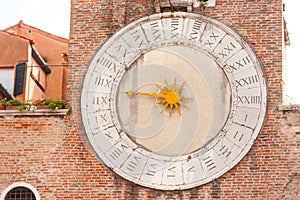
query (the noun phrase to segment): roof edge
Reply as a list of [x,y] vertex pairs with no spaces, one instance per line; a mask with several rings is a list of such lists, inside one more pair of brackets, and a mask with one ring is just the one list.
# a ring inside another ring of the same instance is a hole
[[0,30],[0,32],[13,36],[19,37],[23,39],[27,40],[32,44],[36,43],[34,41],[34,40],[31,39],[27,37],[24,37],[24,36],[9,32],[4,30]]
[[69,41],[69,39],[53,34],[40,29],[30,25],[26,24],[21,20],[20,20],[18,24],[13,25],[3,30],[7,31],[11,28],[17,26],[19,26],[21,28],[30,28],[38,31],[42,34],[54,39],[58,40],[62,42],[68,43]]

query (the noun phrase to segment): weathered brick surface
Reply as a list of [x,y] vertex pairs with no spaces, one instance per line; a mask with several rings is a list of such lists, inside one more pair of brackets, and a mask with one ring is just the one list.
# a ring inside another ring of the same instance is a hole
[[278,111],[277,106],[282,103],[282,2],[278,0],[217,0],[216,7],[204,9],[203,14],[216,18],[234,29],[249,42],[260,59],[264,68],[268,86],[268,98],[267,115],[263,129],[250,151],[240,163],[220,178],[212,182],[193,189],[182,191],[158,191],[138,186],[127,181],[114,174],[98,160],[85,135],[80,115],[80,94],[85,73],[94,54],[107,39],[123,26],[141,17],[152,14],[155,10],[151,0],[71,0],[71,31],[69,51],[69,60],[67,97],[73,109],[73,114],[63,118],[55,116],[47,117],[0,117],[0,192],[13,182],[21,181],[29,183],[38,189],[42,199],[52,200],[59,199],[173,199],[297,199],[299,189],[299,151],[299,134],[295,133],[293,127],[300,126],[299,111],[289,112]]

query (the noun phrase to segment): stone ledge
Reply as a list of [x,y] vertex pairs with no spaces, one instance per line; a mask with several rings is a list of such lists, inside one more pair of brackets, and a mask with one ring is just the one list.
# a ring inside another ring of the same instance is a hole
[[300,126],[296,126],[292,127],[292,129],[296,134],[300,134]]
[[[171,5],[178,8],[180,7],[184,7],[186,8],[188,12],[192,12],[193,8],[197,8],[200,7],[200,2],[195,0],[154,0],[154,2],[153,2],[155,6],[156,13],[160,13],[161,12],[161,8],[170,8],[171,6]],[[216,0],[208,0],[206,3],[205,7],[214,7],[216,4]]]
[[69,110],[70,109],[59,109],[55,110],[45,109],[39,109],[37,110],[28,111],[10,110],[0,110],[0,117],[17,116],[64,116],[68,114]]
[[294,104],[292,105],[280,105],[277,107],[278,111],[285,112],[298,112],[296,113],[300,112],[300,104]]

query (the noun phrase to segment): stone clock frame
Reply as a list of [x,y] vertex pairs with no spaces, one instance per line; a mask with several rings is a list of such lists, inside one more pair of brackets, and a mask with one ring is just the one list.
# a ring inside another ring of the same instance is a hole
[[[265,117],[267,97],[267,91],[265,77],[260,62],[251,48],[237,33],[222,23],[211,18],[197,14],[178,12],[156,14],[136,20],[119,31],[103,44],[92,60],[85,77],[81,97],[81,113],[86,133],[91,144],[99,158],[105,165],[124,178],[137,184],[154,189],[165,190],[178,190],[192,188],[209,182],[221,176],[235,166],[247,153],[261,130]],[[157,48],[171,45],[183,46],[195,49],[209,56],[223,71],[229,82],[231,91],[231,101],[229,114],[220,132],[209,142],[197,150],[187,154],[174,156],[160,155],[143,148],[132,141],[123,130],[120,124],[116,104],[116,97],[118,90],[118,85],[124,74],[130,67],[132,63],[144,53]]]

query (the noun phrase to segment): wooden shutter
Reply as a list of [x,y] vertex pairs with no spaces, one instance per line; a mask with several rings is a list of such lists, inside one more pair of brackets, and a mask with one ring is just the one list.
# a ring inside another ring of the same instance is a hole
[[16,96],[22,94],[23,94],[24,90],[24,81],[25,77],[26,63],[19,63],[18,65],[17,63],[16,70],[15,79],[14,90],[14,94],[12,95]]

